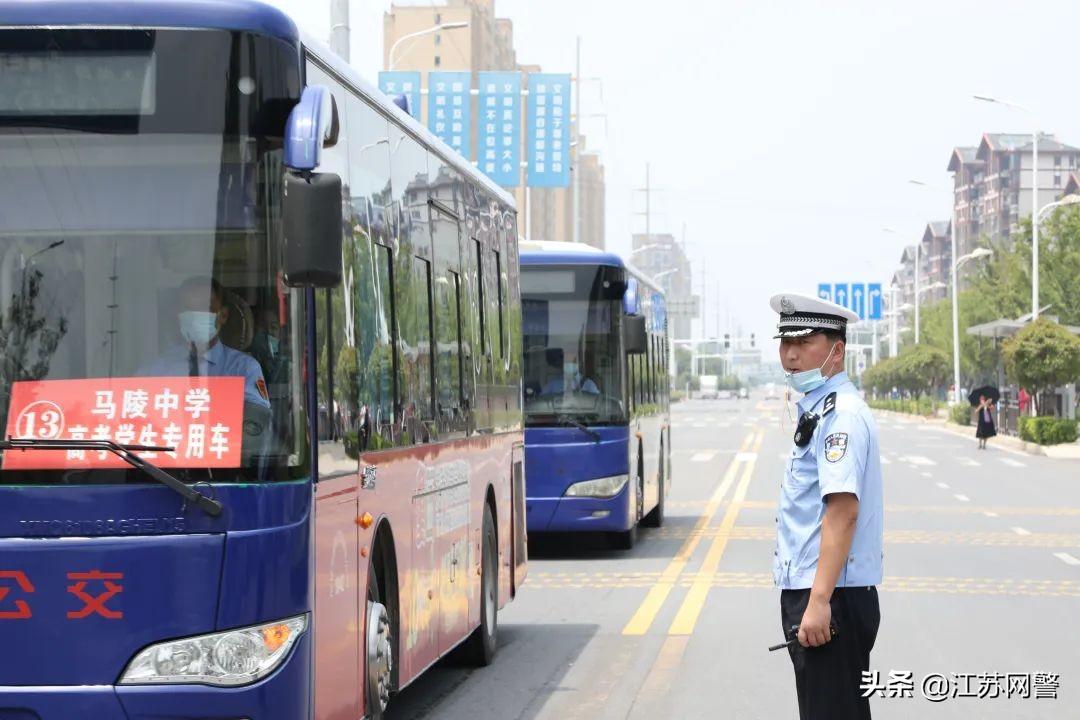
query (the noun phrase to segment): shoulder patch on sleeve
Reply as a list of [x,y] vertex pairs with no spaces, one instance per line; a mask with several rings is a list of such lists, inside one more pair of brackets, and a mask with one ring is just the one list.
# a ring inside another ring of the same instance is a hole
[[825,456],[827,461],[831,463],[835,463],[842,459],[846,453],[848,442],[848,434],[843,432],[837,432],[829,435],[825,438],[824,445]]
[[861,400],[857,395],[850,393],[843,393],[838,396],[835,403],[836,409],[842,411],[855,410],[859,408]]

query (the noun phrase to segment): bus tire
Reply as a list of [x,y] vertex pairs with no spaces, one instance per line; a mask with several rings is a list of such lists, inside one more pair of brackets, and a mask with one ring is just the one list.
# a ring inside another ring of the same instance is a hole
[[635,497],[633,501],[635,505],[633,524],[628,530],[611,534],[609,542],[613,548],[619,550],[631,550],[636,544],[638,537],[638,526],[642,518],[642,511],[644,500],[643,474],[641,470],[641,463],[639,459],[636,481]]
[[482,667],[490,665],[496,653],[498,641],[498,573],[497,560],[498,554],[495,524],[490,504],[485,503],[482,536],[480,597],[480,623],[466,641],[462,648],[462,657],[469,664]]
[[658,528],[662,526],[664,520],[665,508],[666,475],[664,457],[665,459],[663,441],[661,441],[660,448],[660,459],[658,477],[658,500],[657,504],[651,512],[643,519],[642,524],[647,527],[654,528]]
[[381,720],[384,716],[393,686],[394,662],[394,642],[391,619],[380,592],[376,566],[373,562],[368,571],[365,641],[366,660],[365,664],[366,682],[367,718],[371,720]]

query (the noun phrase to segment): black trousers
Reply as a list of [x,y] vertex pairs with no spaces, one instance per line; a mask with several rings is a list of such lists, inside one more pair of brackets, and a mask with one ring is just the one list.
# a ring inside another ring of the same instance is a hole
[[[801,720],[867,720],[871,718],[868,698],[861,697],[862,671],[869,670],[870,654],[875,642],[880,622],[880,613],[876,587],[848,587],[835,589],[830,602],[833,622],[836,627],[836,636],[823,646],[803,648],[797,641],[788,647],[794,669]],[[781,614],[783,629],[787,639],[790,627],[800,623],[809,600],[810,589],[797,590],[783,590],[781,594]]]

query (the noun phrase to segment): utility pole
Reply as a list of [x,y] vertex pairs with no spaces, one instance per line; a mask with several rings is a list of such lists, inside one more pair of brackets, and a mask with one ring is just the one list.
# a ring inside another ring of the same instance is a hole
[[349,0],[331,0],[331,29],[330,44],[332,49],[348,63],[350,58]]
[[645,204],[646,202],[645,215],[646,243],[650,242],[651,237],[650,220],[650,165],[647,161],[646,166],[646,176],[644,192],[645,192]]
[[581,127],[581,93],[580,88],[581,62],[581,38],[577,35],[576,44],[576,52],[575,73],[573,79],[574,109],[574,140],[572,174],[573,229],[572,234],[573,243],[580,243],[580,228],[581,218],[580,197],[582,136]]

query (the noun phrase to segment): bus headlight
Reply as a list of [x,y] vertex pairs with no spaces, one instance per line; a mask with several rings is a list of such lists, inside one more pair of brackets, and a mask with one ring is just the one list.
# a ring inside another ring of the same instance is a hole
[[140,651],[128,665],[118,683],[125,685],[150,684],[193,683],[229,687],[252,683],[266,676],[278,666],[307,626],[307,616],[303,615],[271,623],[155,644]]
[[569,497],[609,498],[617,495],[628,482],[628,475],[624,474],[575,483],[568,487],[565,495]]

